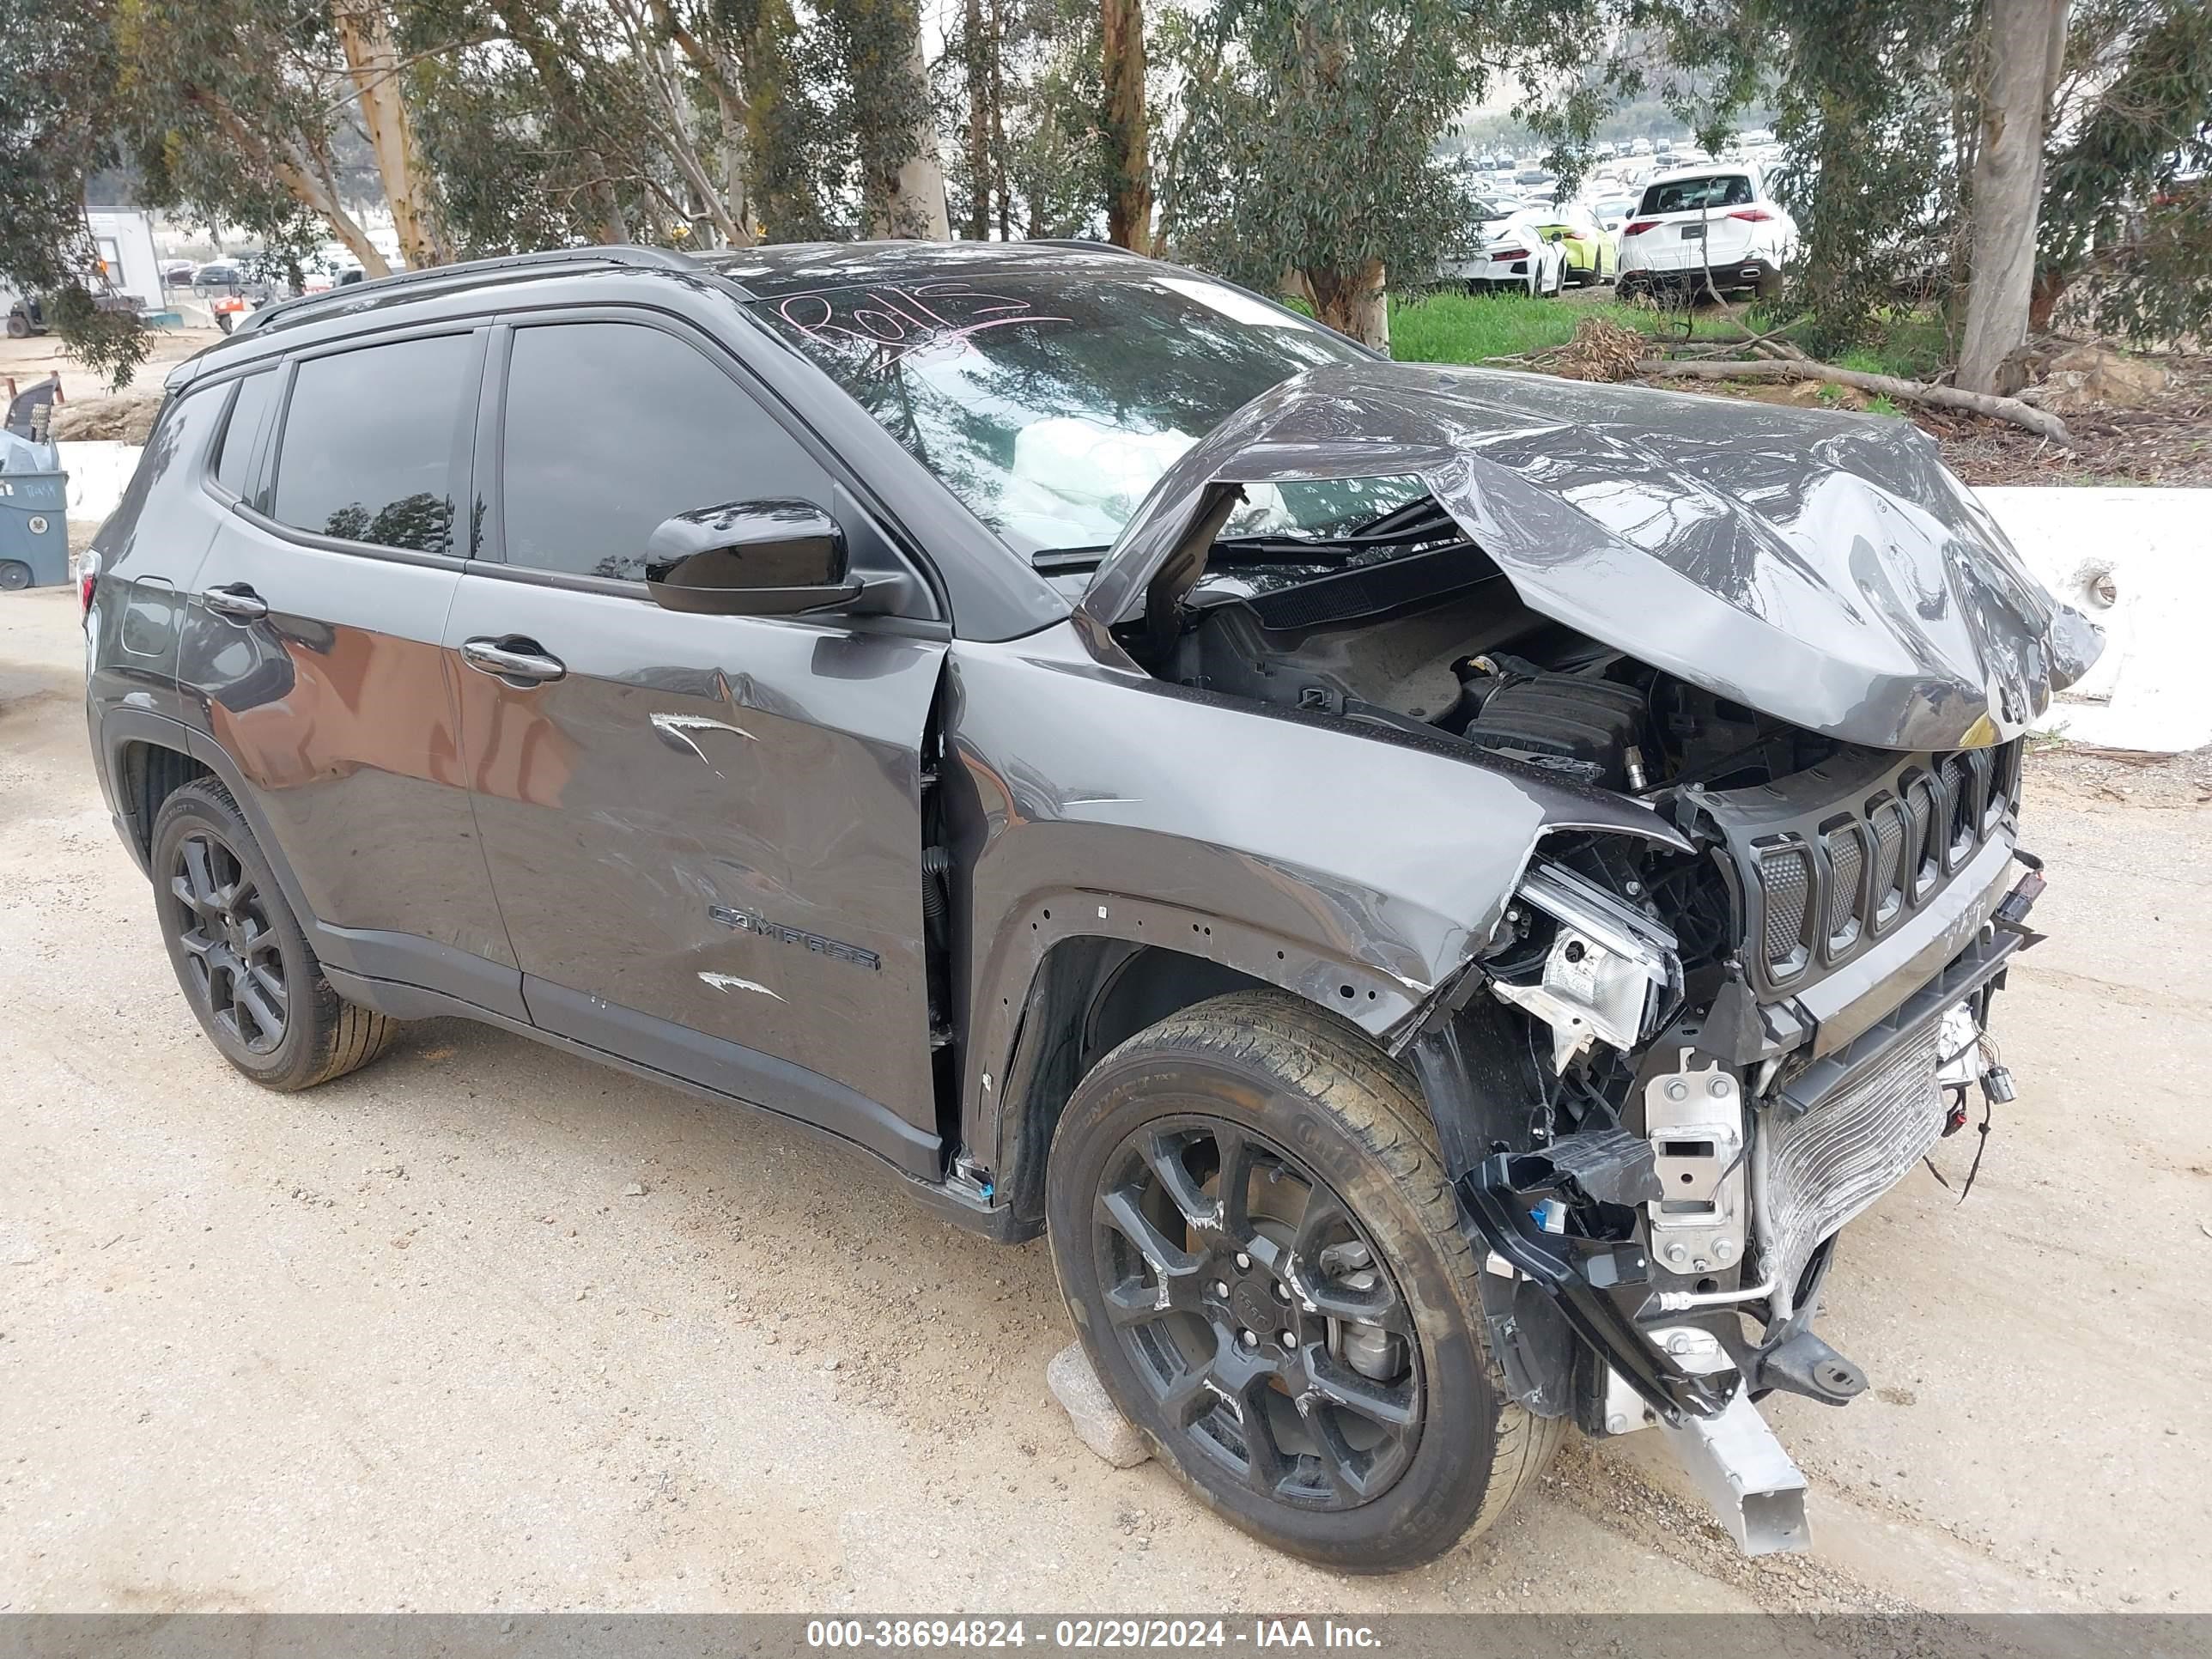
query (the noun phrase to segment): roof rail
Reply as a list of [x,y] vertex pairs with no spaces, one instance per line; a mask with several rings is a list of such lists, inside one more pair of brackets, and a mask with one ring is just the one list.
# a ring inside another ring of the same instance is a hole
[[701,267],[695,258],[673,250],[638,243],[546,250],[407,270],[314,294],[295,296],[246,313],[234,328],[234,336],[260,331],[274,322],[288,323],[306,319],[325,309],[350,304],[366,294],[381,295],[417,285],[430,292],[442,287],[465,287],[496,273],[544,266],[623,265],[649,269],[694,270]]
[[1150,258],[1124,246],[1097,239],[1073,237],[1060,238],[1029,238],[1017,239],[1023,245],[1064,247],[1088,251],[1121,253],[1132,258]]

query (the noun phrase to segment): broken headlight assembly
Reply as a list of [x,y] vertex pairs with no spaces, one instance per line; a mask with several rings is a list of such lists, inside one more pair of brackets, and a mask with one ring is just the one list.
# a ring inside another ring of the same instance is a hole
[[[1516,902],[1552,919],[1555,930],[1534,982],[1493,976],[1490,988],[1499,1000],[1522,1007],[1553,1032],[1553,1071],[1560,1075],[1599,1042],[1627,1056],[1641,1046],[1658,1006],[1680,997],[1680,975],[1676,939],[1670,930],[1609,891],[1560,864],[1533,866],[1518,888]],[[1524,927],[1530,918],[1518,910],[1509,913],[1509,922]]]

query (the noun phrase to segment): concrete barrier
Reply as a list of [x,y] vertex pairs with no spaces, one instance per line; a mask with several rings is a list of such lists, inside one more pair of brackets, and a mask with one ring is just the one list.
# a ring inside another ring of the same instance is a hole
[[65,441],[58,445],[61,465],[68,475],[67,515],[73,520],[102,520],[113,510],[137,466],[143,446],[114,441]]
[[2212,744],[2212,488],[1990,488],[1978,492],[2039,580],[2105,631],[2105,655],[2081,683],[2057,695],[2039,726],[2057,735],[2102,746],[2153,752],[2179,752]]
[[[1977,491],[2039,580],[2105,630],[2108,642],[2103,659],[2084,682],[2058,695],[2039,728],[2084,743],[2153,752],[2178,752],[2212,744],[2212,489],[1990,488]],[[137,463],[141,446],[84,441],[62,444],[70,518],[100,520],[113,509]]]

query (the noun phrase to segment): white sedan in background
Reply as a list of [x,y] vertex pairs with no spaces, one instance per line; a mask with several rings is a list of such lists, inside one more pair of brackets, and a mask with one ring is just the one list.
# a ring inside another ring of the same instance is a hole
[[1540,234],[1537,208],[1521,208],[1504,212],[1489,204],[1478,204],[1477,255],[1471,259],[1449,264],[1443,268],[1447,276],[1461,283],[1469,293],[1497,289],[1518,289],[1531,297],[1558,295],[1565,286],[1566,261],[1563,248]]
[[1753,291],[1765,298],[1778,290],[1784,266],[1796,250],[1798,234],[1794,219],[1771,195],[1757,168],[1710,165],[1662,173],[1650,182],[1620,233],[1619,291],[1623,297],[1668,289],[1702,289],[1708,283],[1717,292]]

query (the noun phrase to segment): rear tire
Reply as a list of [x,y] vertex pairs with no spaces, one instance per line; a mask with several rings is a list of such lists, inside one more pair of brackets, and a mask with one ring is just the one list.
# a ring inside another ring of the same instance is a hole
[[32,585],[33,573],[28,565],[20,561],[0,561],[0,591],[21,591]]
[[219,782],[204,778],[179,787],[165,799],[153,826],[151,860],[161,928],[182,990],[210,1042],[240,1073],[265,1087],[287,1092],[311,1087],[359,1069],[382,1054],[396,1032],[397,1021],[343,1000],[329,983],[262,852],[228,793]]
[[1172,1015],[1121,1045],[1083,1079],[1056,1128],[1047,1177],[1047,1220],[1060,1288],[1101,1381],[1166,1468],[1227,1520],[1279,1549],[1344,1572],[1387,1572],[1422,1565],[1492,1522],[1544,1469],[1564,1433],[1564,1421],[1534,1419],[1513,1399],[1486,1347],[1475,1250],[1462,1231],[1427,1112],[1408,1074],[1355,1028],[1284,992],[1255,989],[1218,997]]

